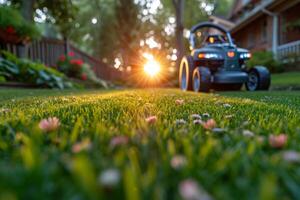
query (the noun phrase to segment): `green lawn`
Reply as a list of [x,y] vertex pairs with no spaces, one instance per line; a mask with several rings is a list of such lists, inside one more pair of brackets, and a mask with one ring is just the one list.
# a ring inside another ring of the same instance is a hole
[[272,86],[296,86],[300,87],[300,72],[288,72],[284,73],[278,74],[273,74],[272,77]]
[[[30,90],[0,90],[0,199],[105,199],[181,199],[182,184],[187,180],[192,180],[198,183],[196,194],[202,196],[209,195],[215,199],[300,199],[300,164],[300,92],[260,92],[256,93],[238,92],[226,92],[218,94],[206,94],[186,93],[173,89],[148,89],[146,90],[100,91],[68,91]],[[46,133],[38,127],[40,120],[56,116],[61,123],[59,130]],[[192,113],[202,115],[202,120],[214,119],[219,129],[207,130],[198,124],[194,124],[191,118]],[[286,145],[280,149],[272,147],[268,141],[269,134],[285,133],[288,137]],[[157,121],[151,125],[144,120],[150,116],[157,116]],[[175,100],[185,100],[181,106]],[[249,131],[255,134],[249,136]]]

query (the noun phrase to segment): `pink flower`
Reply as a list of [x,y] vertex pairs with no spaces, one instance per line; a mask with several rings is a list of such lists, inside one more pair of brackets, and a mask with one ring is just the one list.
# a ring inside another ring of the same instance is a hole
[[180,99],[176,99],[178,100],[175,100],[176,105],[183,105],[184,104],[184,100]]
[[110,142],[110,146],[113,148],[117,147],[118,146],[126,145],[127,144],[129,140],[128,137],[124,136],[115,136],[117,137],[113,137]]
[[89,139],[86,139],[82,141],[77,143],[72,146],[72,152],[74,153],[78,153],[84,150],[88,150],[91,149],[91,143]]
[[48,119],[44,119],[40,121],[39,126],[40,129],[45,132],[49,132],[54,131],[58,129],[60,125],[60,122],[58,118],[54,117],[49,117]]
[[68,56],[72,57],[76,55],[75,54],[74,52],[70,52],[69,51]]
[[157,121],[157,117],[155,116],[151,116],[145,119],[148,124],[153,124]]
[[276,148],[281,148],[285,146],[287,142],[287,135],[285,134],[280,134],[278,135],[270,135],[269,138],[269,143],[271,147]]
[[171,163],[172,168],[177,169],[179,169],[185,166],[187,162],[186,158],[184,156],[180,155],[175,155],[171,160],[170,165]]
[[182,181],[179,186],[179,192],[183,200],[212,200],[212,198],[205,190],[201,188],[195,180],[191,179],[187,179],[183,181]]
[[211,119],[207,120],[208,121],[202,123],[202,125],[205,129],[209,129],[210,130],[216,127],[216,123],[214,119]]

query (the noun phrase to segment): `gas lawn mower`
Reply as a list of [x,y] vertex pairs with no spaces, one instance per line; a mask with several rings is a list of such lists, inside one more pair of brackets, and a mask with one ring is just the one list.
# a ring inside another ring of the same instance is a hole
[[190,35],[190,41],[191,55],[185,56],[183,58],[180,65],[179,76],[179,84],[181,89],[185,91],[190,90],[197,92],[208,92],[212,89],[219,90],[240,90],[244,83],[248,91],[264,90],[268,90],[270,86],[270,74],[267,68],[262,66],[256,66],[247,70],[245,62],[251,58],[251,54],[248,50],[237,47],[233,42],[231,35],[228,30],[219,25],[208,22],[203,22],[191,28]]

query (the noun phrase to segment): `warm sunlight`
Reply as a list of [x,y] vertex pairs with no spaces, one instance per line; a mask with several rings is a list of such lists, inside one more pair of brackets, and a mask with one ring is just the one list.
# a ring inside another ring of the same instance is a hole
[[159,73],[160,69],[160,64],[156,61],[153,59],[151,59],[147,61],[144,66],[144,70],[146,74],[152,77],[153,77]]

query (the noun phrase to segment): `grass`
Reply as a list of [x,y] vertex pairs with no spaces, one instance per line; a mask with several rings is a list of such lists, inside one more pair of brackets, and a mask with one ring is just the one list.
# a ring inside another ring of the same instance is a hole
[[272,77],[272,85],[275,86],[279,87],[286,86],[300,86],[300,72],[288,72],[284,73],[278,74],[273,74]]
[[[258,93],[232,92],[217,94],[205,94],[185,93],[171,89],[149,89],[147,90],[107,91],[72,91],[24,90],[0,90],[0,179],[0,199],[53,199],[57,197],[64,199],[180,199],[179,185],[185,180],[191,179],[196,181],[202,189],[215,199],[299,199],[300,165],[296,162],[289,162],[282,154],[291,150],[300,152],[300,92],[264,92]],[[218,128],[225,129],[217,132],[203,129],[201,125],[192,124],[191,114],[199,114],[208,113],[217,123]],[[57,116],[62,123],[57,131],[43,133],[38,126],[40,119]],[[289,142],[281,149],[272,148],[268,142],[269,134],[287,133]],[[171,160],[177,155],[182,155],[185,161],[178,169],[171,165]],[[121,136],[130,139],[123,141],[123,145],[112,146],[112,139]],[[146,123],[145,118],[157,115],[157,122],[152,125]],[[242,134],[244,129],[254,132],[254,137],[247,137]],[[188,123],[180,125],[174,122],[179,119],[183,119]],[[176,99],[184,99],[184,105],[176,105]],[[73,151],[76,145],[81,147],[82,151]],[[113,173],[107,173],[109,169],[114,169]]]

